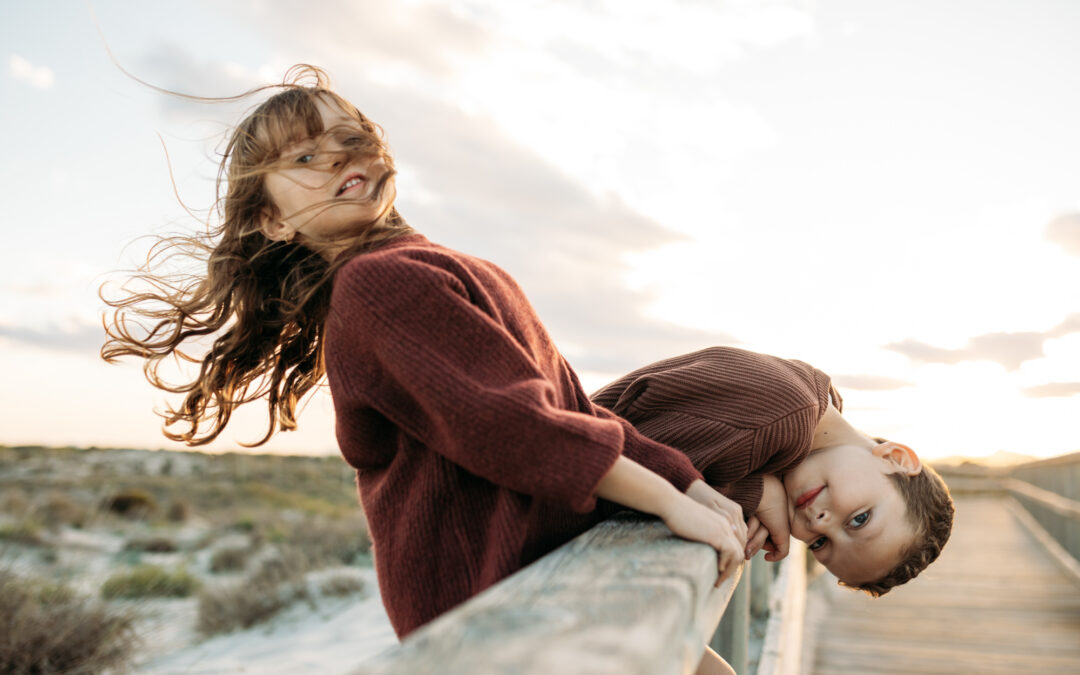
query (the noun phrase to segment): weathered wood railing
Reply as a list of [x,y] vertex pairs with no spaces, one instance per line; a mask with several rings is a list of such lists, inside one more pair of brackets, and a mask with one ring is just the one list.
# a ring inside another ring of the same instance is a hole
[[1073,578],[1080,584],[1080,500],[1080,452],[1023,464],[1012,468],[1001,483],[1024,508],[1018,515],[1033,533]]
[[[602,523],[547,556],[415,632],[395,648],[360,666],[356,674],[485,673],[564,675],[606,673],[653,675],[693,672],[708,643],[744,674],[750,658],[750,618],[769,614],[757,673],[797,673],[805,579],[805,550],[799,541],[781,567],[755,559],[750,575],[743,565],[716,588],[716,552],[707,546],[678,539],[659,521],[624,513]],[[769,585],[777,566],[779,583]],[[727,607],[728,612],[718,630],[718,622]]]

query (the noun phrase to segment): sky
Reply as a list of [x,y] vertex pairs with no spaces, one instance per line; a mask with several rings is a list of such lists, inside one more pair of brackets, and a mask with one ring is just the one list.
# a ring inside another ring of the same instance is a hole
[[[119,284],[144,258],[155,236],[200,230],[211,215],[218,153],[227,129],[260,99],[206,105],[166,96],[124,75],[119,66],[154,86],[198,96],[229,96],[281,79],[291,64],[311,62],[328,70],[336,89],[382,126],[398,167],[398,209],[417,230],[439,243],[492,260],[516,277],[589,391],[645,363],[716,343],[807,361],[830,374],[844,396],[846,417],[864,431],[912,445],[924,458],[1013,452],[1046,457],[1080,449],[1080,108],[1080,3],[1064,0],[749,1],[329,0],[322,2],[17,0],[0,4],[0,177],[5,260],[0,277],[0,443],[184,449],[162,436],[157,411],[178,400],[149,386],[138,363],[106,364],[101,359],[101,284]],[[277,435],[262,451],[336,453],[331,402],[325,387],[306,402],[298,431]],[[252,404],[209,449],[232,450],[263,435],[265,409]]]

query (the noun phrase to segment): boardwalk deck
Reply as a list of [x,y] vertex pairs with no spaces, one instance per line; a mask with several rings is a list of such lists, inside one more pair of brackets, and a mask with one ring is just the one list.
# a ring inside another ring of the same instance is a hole
[[808,642],[815,644],[812,672],[818,674],[849,673],[871,674],[910,673],[1080,673],[1080,590],[1012,515],[1006,498],[991,496],[959,496],[954,533],[940,559],[911,584],[897,588],[878,600],[837,586],[829,574],[812,581],[807,610]]

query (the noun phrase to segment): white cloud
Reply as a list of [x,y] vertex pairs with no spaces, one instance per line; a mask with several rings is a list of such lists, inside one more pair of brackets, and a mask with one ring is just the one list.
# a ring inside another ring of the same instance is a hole
[[55,81],[53,71],[46,66],[36,66],[21,56],[13,54],[9,59],[9,73],[14,79],[26,82],[36,88],[47,89],[52,87]]
[[1048,223],[1045,229],[1045,235],[1046,239],[1060,246],[1069,253],[1080,256],[1080,213],[1074,212],[1061,214]]

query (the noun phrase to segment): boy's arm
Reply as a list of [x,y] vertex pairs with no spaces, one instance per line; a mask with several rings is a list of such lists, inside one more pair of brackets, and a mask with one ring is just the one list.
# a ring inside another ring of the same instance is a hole
[[768,552],[765,557],[766,561],[775,562],[783,559],[789,552],[790,526],[788,515],[788,499],[782,483],[775,475],[764,475],[762,479],[762,496],[760,504],[750,520],[746,550],[746,559],[750,558],[763,548]]

